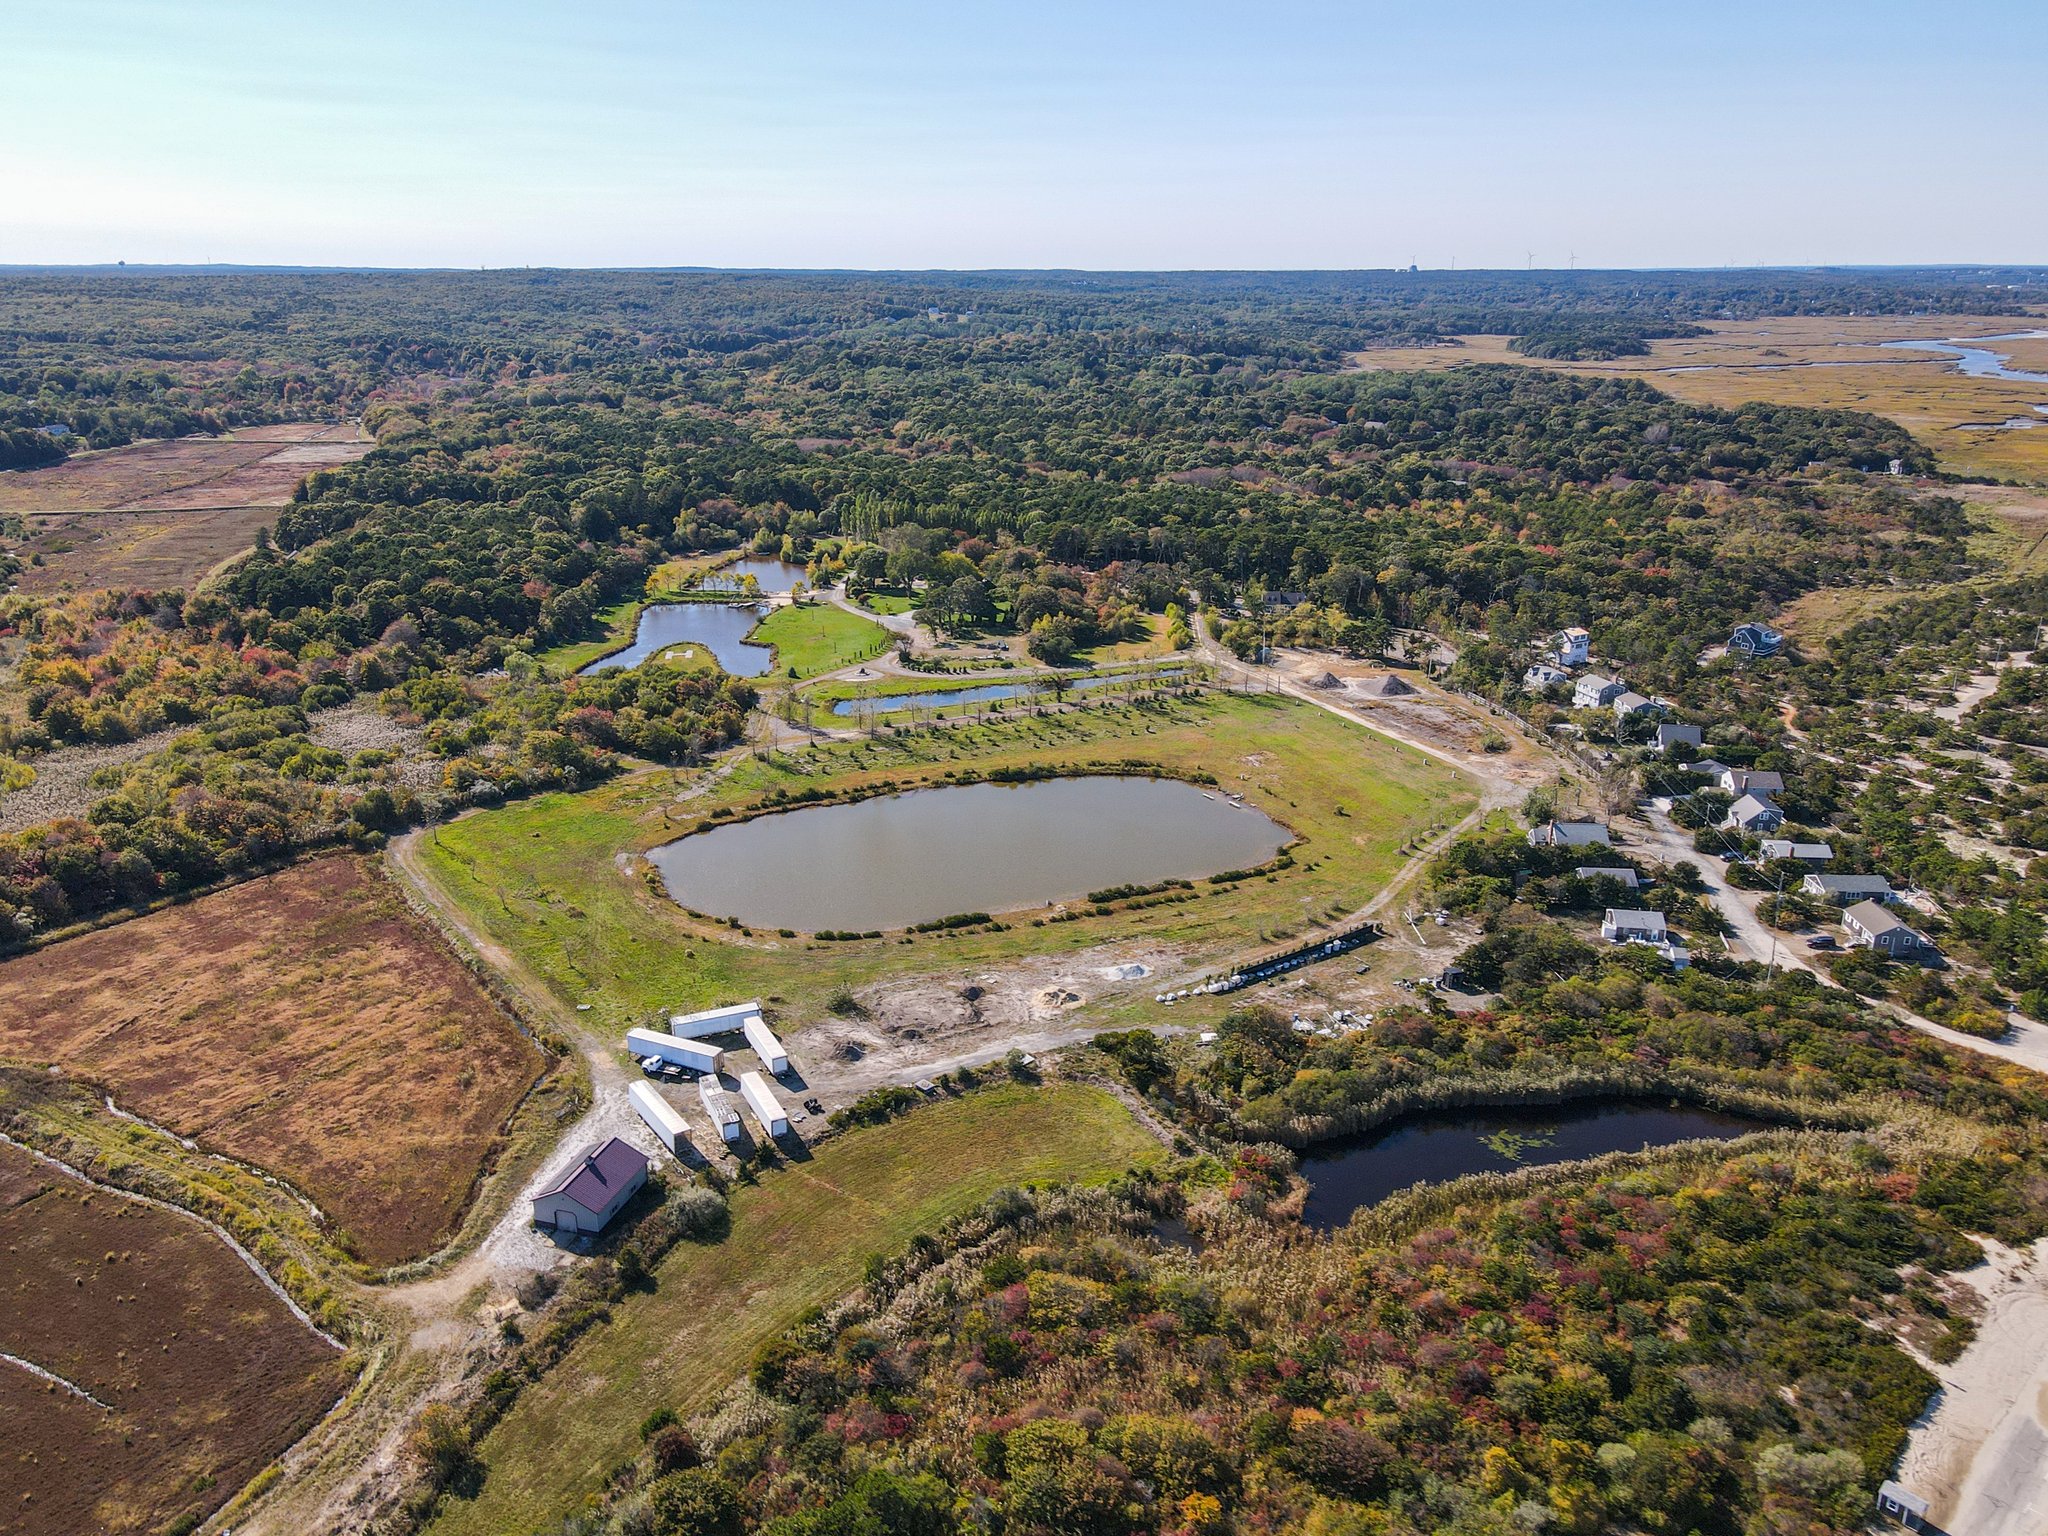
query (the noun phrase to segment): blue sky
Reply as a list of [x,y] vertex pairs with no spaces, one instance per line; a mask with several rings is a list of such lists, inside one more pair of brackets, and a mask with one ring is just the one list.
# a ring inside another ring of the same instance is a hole
[[0,0],[0,262],[117,260],[419,265],[684,265],[1179,268],[1579,265],[2048,260],[2048,37],[2033,6],[1964,0],[1743,3],[1154,3],[1150,0],[836,4],[324,0]]

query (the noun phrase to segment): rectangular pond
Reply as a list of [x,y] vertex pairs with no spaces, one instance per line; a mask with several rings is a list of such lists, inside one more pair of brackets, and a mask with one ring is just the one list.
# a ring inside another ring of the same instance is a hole
[[648,853],[672,898],[689,909],[758,927],[862,932],[900,928],[962,913],[1009,911],[1081,898],[1094,889],[1199,876],[1263,864],[1292,839],[1287,829],[1257,810],[1231,804],[1218,793],[1176,780],[1094,775],[1008,785],[950,786],[777,813],[691,834]]

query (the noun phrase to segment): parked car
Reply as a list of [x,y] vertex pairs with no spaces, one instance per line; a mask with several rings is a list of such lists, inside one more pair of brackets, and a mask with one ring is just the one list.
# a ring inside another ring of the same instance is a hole
[[1807,939],[1807,946],[1814,950],[1831,950],[1838,947],[1837,941],[1833,936],[1826,934],[1817,934]]

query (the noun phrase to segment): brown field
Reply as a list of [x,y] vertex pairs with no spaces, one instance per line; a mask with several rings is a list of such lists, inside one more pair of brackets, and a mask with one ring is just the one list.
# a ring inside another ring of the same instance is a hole
[[188,589],[225,561],[252,547],[257,529],[275,521],[275,506],[250,506],[194,512],[70,512],[32,515],[26,519],[28,537],[14,544],[13,552],[27,560],[15,585],[25,592],[53,592],[68,585],[82,591],[97,588]]
[[373,448],[352,423],[299,423],[241,429],[221,437],[198,436],[138,443],[119,448],[84,453],[42,469],[0,473],[0,512],[43,512],[79,510],[186,511],[286,503],[300,480],[314,469],[355,460]]
[[23,1536],[159,1531],[180,1518],[209,1514],[318,1420],[347,1384],[338,1352],[294,1319],[223,1241],[199,1222],[100,1191],[0,1145],[0,1350],[65,1379],[105,1407],[1,1360],[0,1532]]
[[[2033,430],[1971,430],[1962,424],[2033,417],[2035,404],[2048,404],[2048,384],[1963,377],[1943,356],[1886,350],[1879,344],[1898,339],[1983,336],[2045,327],[2039,316],[1795,317],[1713,324],[1705,337],[1652,341],[1649,355],[1594,363],[1560,363],[1529,359],[1510,351],[1507,336],[1468,336],[1459,347],[1377,349],[1351,355],[1355,368],[1437,370],[1466,363],[1507,362],[1567,372],[1640,378],[1681,399],[1722,407],[1753,401],[1865,410],[1894,419],[1937,452],[1944,468],[1956,473],[2048,481],[2048,416]],[[2012,367],[2047,371],[2048,340],[2000,343],[1997,350],[2013,352]]]
[[293,1182],[372,1266],[388,1266],[430,1253],[452,1234],[511,1111],[542,1071],[544,1060],[371,860],[338,854],[0,963],[0,1054],[58,1066],[104,1086],[128,1110]]

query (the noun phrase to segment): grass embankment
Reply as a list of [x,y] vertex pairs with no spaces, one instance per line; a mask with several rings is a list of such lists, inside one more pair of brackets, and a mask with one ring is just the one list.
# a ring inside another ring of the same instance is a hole
[[1157,1145],[1109,1093],[1083,1084],[1039,1088],[1005,1087],[926,1107],[888,1125],[850,1132],[819,1147],[813,1160],[772,1170],[732,1192],[730,1234],[716,1245],[682,1244],[657,1268],[655,1290],[632,1296],[522,1398],[479,1447],[488,1473],[476,1500],[450,1504],[431,1530],[441,1536],[532,1531],[568,1512],[601,1487],[606,1470],[637,1451],[639,1422],[662,1406],[689,1417],[742,1374],[760,1343],[790,1327],[803,1312],[854,1290],[869,1255],[893,1253],[914,1236],[973,1208],[1001,1187],[1051,1181],[1100,1182],[1159,1152]]
[[[889,976],[943,970],[956,973],[1128,938],[1205,957],[1231,957],[1361,907],[1400,866],[1403,847],[1430,825],[1457,821],[1473,804],[1468,780],[1441,764],[1319,709],[1278,696],[1211,693],[1149,705],[1104,704],[1064,713],[841,742],[745,762],[686,802],[676,798],[686,776],[653,770],[577,795],[550,795],[460,819],[423,836],[420,863],[443,894],[559,999],[565,1016],[589,1002],[579,1022],[608,1036],[658,1008],[693,1008],[755,995],[780,997],[791,1017],[815,1019],[832,993]],[[1072,769],[1123,762],[1155,764],[1170,772],[1211,775],[1297,834],[1291,869],[1223,887],[1196,881],[1194,900],[1034,927],[1021,918],[1006,930],[835,943],[763,936],[746,943],[730,930],[693,920],[619,860],[695,830],[715,808],[759,806],[774,791],[856,792],[883,782],[898,789],[1015,766]]]
[[776,654],[775,671],[783,676],[810,677],[873,658],[888,649],[894,637],[883,627],[831,603],[814,602],[777,607],[747,637],[751,643],[773,645]]
[[[1083,697],[1101,687],[1116,687],[1126,680],[1132,685],[1159,682],[1162,673],[1180,670],[1182,663],[1149,667],[1138,665],[1107,666],[1097,671],[1056,673],[1042,668],[947,674],[894,675],[866,680],[831,680],[803,689],[803,696],[815,703],[828,704],[854,699],[911,695],[1035,683],[1045,684],[1043,702],[1052,702],[1051,686],[1055,677],[1065,680],[1070,698]],[[1000,702],[1012,708],[1028,705],[1033,701],[1024,695]],[[1091,687],[1074,692],[1072,685],[1086,678]],[[981,706],[969,704],[955,707],[970,710]]]

